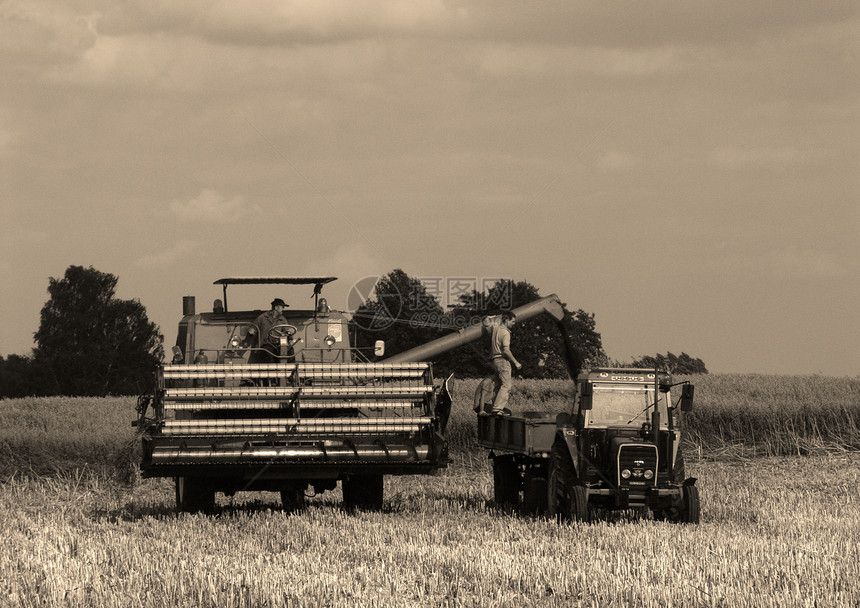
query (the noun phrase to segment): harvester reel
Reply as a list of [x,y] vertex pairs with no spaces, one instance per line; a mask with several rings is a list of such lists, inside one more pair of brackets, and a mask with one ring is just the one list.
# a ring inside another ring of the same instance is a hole
[[278,324],[271,328],[268,335],[269,339],[274,339],[278,340],[282,338],[287,338],[291,337],[297,333],[298,329],[297,327],[289,324]]

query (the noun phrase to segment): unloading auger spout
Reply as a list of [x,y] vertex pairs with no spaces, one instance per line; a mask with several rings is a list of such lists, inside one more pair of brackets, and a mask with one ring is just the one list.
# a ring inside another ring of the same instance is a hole
[[[485,319],[481,323],[473,325],[424,344],[384,359],[384,363],[396,363],[426,361],[430,361],[439,355],[480,338],[489,332],[490,326]],[[575,379],[581,367],[581,358],[578,352],[571,342],[562,322],[565,315],[564,306],[556,294],[552,294],[511,310],[516,316],[518,321],[523,321],[541,314],[546,314],[554,318],[565,342],[564,357],[571,378]]]

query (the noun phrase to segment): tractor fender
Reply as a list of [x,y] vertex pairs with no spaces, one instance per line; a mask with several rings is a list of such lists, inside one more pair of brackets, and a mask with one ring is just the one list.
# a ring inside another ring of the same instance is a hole
[[578,455],[577,438],[577,434],[574,428],[559,427],[556,431],[555,443],[565,445],[569,456],[573,465],[577,479],[580,477],[580,467]]

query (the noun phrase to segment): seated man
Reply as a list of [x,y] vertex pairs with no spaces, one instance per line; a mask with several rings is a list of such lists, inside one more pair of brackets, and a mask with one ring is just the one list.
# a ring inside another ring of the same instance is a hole
[[278,339],[270,335],[272,328],[278,325],[283,325],[288,323],[283,314],[284,308],[288,306],[281,298],[275,298],[271,304],[271,310],[261,314],[249,329],[244,341],[244,346],[256,346],[258,350],[252,350],[249,359],[249,363],[273,363],[279,361],[280,349],[280,343]]

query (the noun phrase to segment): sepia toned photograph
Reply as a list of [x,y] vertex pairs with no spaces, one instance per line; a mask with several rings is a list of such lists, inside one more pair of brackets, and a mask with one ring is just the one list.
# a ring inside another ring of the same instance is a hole
[[860,8],[847,1],[620,2],[473,0],[154,0],[1,0],[0,5],[0,510],[0,607],[433,608],[611,607],[850,608],[860,605]]

